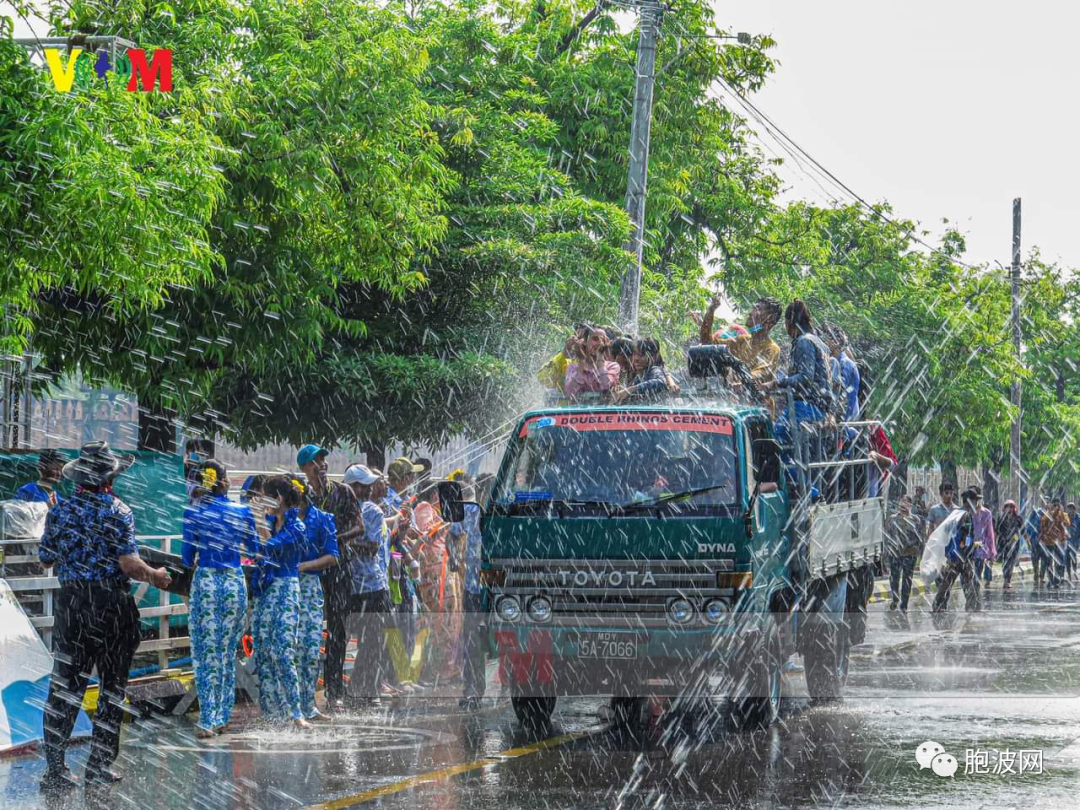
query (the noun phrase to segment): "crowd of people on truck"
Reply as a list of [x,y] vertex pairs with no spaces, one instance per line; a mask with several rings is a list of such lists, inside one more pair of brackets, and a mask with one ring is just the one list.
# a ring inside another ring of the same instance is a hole
[[[723,346],[744,368],[756,391],[743,391],[743,382],[735,376],[727,381],[734,395],[752,394],[775,416],[774,433],[785,453],[788,469],[793,470],[791,420],[812,437],[809,461],[852,457],[859,432],[855,427],[845,428],[838,437],[835,454],[826,447],[829,425],[841,422],[858,422],[868,392],[863,373],[843,330],[829,323],[815,326],[806,302],[796,298],[785,308],[773,297],[763,297],[752,306],[744,325],[732,324],[714,331],[715,314],[721,299],[714,297],[703,315],[693,314],[700,344]],[[570,402],[600,401],[616,404],[653,401],[665,395],[681,393],[679,384],[664,364],[658,339],[624,334],[614,327],[598,327],[587,323],[577,325],[561,350],[542,367],[537,377],[546,388]],[[861,490],[874,497],[898,461],[881,424],[867,424],[865,434],[867,469]],[[781,348],[769,335],[782,319],[791,344],[789,371],[780,372]]]
[[[430,464],[396,457],[384,473],[359,463],[347,465],[339,482],[329,480],[325,449],[310,443],[299,450],[296,473],[251,476],[233,501],[226,467],[211,458],[196,466],[183,519],[181,566],[190,576],[188,621],[199,713],[195,735],[206,740],[229,729],[241,648],[254,656],[261,713],[269,720],[307,728],[336,712],[377,705],[381,699],[461,683],[463,709],[477,709],[485,689],[479,514],[493,476],[472,477],[460,469],[451,473],[467,501],[462,523],[444,521]],[[114,482],[132,462],[113,453],[105,442],[92,442],[70,463],[53,450],[39,454],[39,480],[18,489],[17,498],[49,506],[39,556],[60,581],[54,625],[55,665],[45,709],[45,792],[65,792],[80,782],[67,768],[64,752],[92,672],[96,670],[100,688],[85,784],[108,785],[122,778],[110,769],[117,755],[125,685],[140,638],[139,610],[128,586],[133,578],[167,590],[174,582],[169,570],[148,566],[139,555],[132,512],[113,492]],[[346,678],[345,661],[350,638],[357,642],[354,666]],[[75,484],[75,494],[63,499],[56,491],[62,477]],[[315,703],[320,678],[326,690],[322,708]],[[250,638],[244,636],[250,606]]]

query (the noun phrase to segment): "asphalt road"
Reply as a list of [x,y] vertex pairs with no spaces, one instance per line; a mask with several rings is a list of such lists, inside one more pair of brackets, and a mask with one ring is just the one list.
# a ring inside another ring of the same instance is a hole
[[[990,589],[984,614],[964,614],[960,594],[954,594],[954,612],[941,620],[930,617],[922,596],[906,618],[874,604],[866,644],[855,648],[846,698],[840,703],[811,705],[798,666],[787,672],[781,722],[765,732],[738,732],[706,713],[659,715],[638,735],[614,730],[606,723],[604,704],[595,698],[560,701],[552,730],[528,733],[517,724],[508,704],[492,697],[478,714],[465,714],[450,700],[423,699],[354,716],[308,734],[249,725],[208,745],[194,739],[189,722],[168,720],[128,728],[116,768],[127,775],[107,799],[107,806],[121,808],[276,808],[373,806],[441,809],[749,807],[1076,808],[1080,779],[1080,590],[1035,594],[1021,589],[1004,602],[999,588]],[[0,761],[0,806],[14,810],[45,807],[36,790],[43,764],[36,755]],[[916,763],[916,749],[927,740],[938,743],[958,767],[949,778]],[[88,746],[79,745],[68,758],[79,771]],[[82,796],[74,794],[59,807],[84,807]],[[1035,771],[1035,751],[1041,759],[1041,773]]]

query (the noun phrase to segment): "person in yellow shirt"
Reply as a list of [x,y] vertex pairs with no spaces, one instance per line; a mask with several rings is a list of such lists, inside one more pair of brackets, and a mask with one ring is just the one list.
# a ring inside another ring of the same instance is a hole
[[769,336],[772,329],[778,322],[782,313],[781,306],[775,298],[765,297],[758,300],[747,316],[746,325],[747,334],[738,334],[728,337],[712,333],[713,319],[720,302],[719,297],[713,297],[702,321],[699,337],[703,346],[713,344],[727,346],[732,355],[746,365],[748,371],[758,383],[768,383],[774,380],[780,357],[780,348]]
[[581,355],[580,350],[587,324],[582,324],[577,326],[572,334],[568,336],[563,349],[547,361],[541,368],[537,374],[537,378],[546,388],[557,390],[563,394],[567,368],[569,364],[579,359]]

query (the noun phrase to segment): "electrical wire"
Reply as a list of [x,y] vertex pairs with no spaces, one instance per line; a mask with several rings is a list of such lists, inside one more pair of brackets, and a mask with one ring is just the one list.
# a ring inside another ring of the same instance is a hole
[[975,268],[959,259],[942,251],[927,243],[916,234],[913,227],[905,227],[876,207],[872,205],[826,168],[777,125],[774,121],[735,89],[722,77],[717,77],[716,81],[723,86],[758,123],[767,128],[774,137],[787,143],[807,160],[825,177],[854,201],[867,210],[871,215],[905,231],[908,237],[934,254],[942,256],[954,263],[971,271]]

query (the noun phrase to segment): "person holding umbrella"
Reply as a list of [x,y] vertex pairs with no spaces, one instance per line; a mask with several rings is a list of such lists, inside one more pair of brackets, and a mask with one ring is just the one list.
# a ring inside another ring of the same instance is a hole
[[140,643],[138,608],[129,588],[132,578],[165,589],[172,581],[165,568],[152,568],[141,559],[135,542],[134,519],[130,508],[111,492],[114,480],[133,463],[133,458],[120,458],[112,453],[104,440],[84,444],[78,458],[62,466],[62,475],[76,485],[76,494],[56,504],[49,512],[38,554],[42,564],[53,567],[61,588],[55,603],[54,666],[45,707],[44,736],[46,771],[41,783],[43,793],[56,795],[78,785],[65,763],[65,747],[73,729],[92,670],[96,669],[100,690],[85,778],[87,786],[101,786],[121,780],[110,768],[118,753],[125,688],[133,656]]

